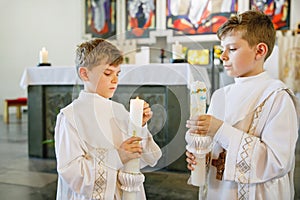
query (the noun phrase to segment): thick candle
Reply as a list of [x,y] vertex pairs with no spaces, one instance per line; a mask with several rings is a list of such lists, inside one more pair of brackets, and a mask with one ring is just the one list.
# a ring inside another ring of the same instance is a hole
[[[140,134],[139,132],[141,131],[143,115],[144,100],[142,100],[137,97],[136,99],[131,99],[130,102],[130,120],[128,133],[132,136],[139,136]],[[140,164],[138,157],[137,159],[133,159],[126,163],[124,169],[125,172],[134,173],[139,173],[140,171],[139,162]]]
[[[131,99],[130,102],[130,118],[131,124],[132,122],[134,126],[137,127],[137,128],[142,126],[143,113],[144,101],[145,100],[142,100],[137,97],[136,99]],[[136,133],[134,132],[132,132],[132,134],[134,137]],[[137,131],[137,129],[132,130],[135,131]]]
[[206,112],[206,91],[207,91],[206,87],[204,83],[199,81],[194,81],[191,86],[190,105],[190,118],[192,119],[196,119],[199,115],[207,113]]
[[39,62],[42,63],[48,63],[48,52],[44,46],[41,51],[39,53]]
[[177,59],[183,59],[182,50],[182,45],[178,43],[180,42],[176,41],[175,44],[172,45],[172,58],[176,60]]
[[[129,185],[130,185],[130,190],[129,188],[125,189],[123,189],[123,195],[122,200],[137,200],[136,194],[137,188],[138,189],[137,185],[142,184],[144,181],[144,175],[140,173],[140,160],[141,159],[137,158],[129,161],[124,165],[124,171],[122,179],[125,182]],[[142,126],[143,113],[144,101],[138,98],[138,97],[135,99],[131,99],[130,102],[130,120],[129,124],[128,133],[131,136],[140,136],[140,133]]]
[[[210,150],[211,142],[211,138],[208,136],[203,136],[196,134],[191,134],[191,138],[192,136],[191,143],[187,145],[192,148],[192,152],[196,158],[197,165],[193,165],[194,169],[191,173],[191,184],[197,186],[204,186],[206,181],[206,155]],[[206,87],[204,83],[199,81],[195,81],[191,86],[190,105],[190,118],[192,119],[196,119],[201,115],[206,113],[206,91],[207,91]]]

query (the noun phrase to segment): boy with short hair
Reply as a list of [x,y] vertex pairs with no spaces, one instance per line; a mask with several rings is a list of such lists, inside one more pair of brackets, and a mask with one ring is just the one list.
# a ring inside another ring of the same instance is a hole
[[[294,199],[294,192],[293,175],[295,164],[295,151],[298,134],[299,109],[297,100],[290,90],[279,80],[272,79],[264,69],[264,62],[271,54],[275,41],[275,32],[271,19],[260,11],[247,11],[231,18],[220,27],[217,33],[223,48],[222,58],[224,69],[228,75],[235,78],[235,83],[218,90],[213,94],[207,115],[202,115],[196,120],[187,120],[188,133],[194,133],[212,136],[214,143],[211,155],[210,166],[208,181],[207,199],[222,199],[226,200],[243,199]],[[195,159],[193,154],[186,152],[189,170],[194,170]]]
[[[141,132],[141,137],[131,137],[128,133],[129,114],[123,105],[110,100],[116,90],[118,82],[118,76],[123,58],[120,51],[112,44],[102,39],[93,39],[78,46],[76,53],[76,65],[78,73],[84,84],[84,89],[80,92],[79,97],[70,104],[61,110],[57,117],[55,132],[55,146],[57,162],[58,179],[57,196],[57,200],[64,200],[68,199],[77,200],[103,199],[107,200],[122,199],[122,193],[118,179],[118,173],[129,160],[136,158],[141,158],[141,167],[148,165],[154,166],[161,156],[161,150],[154,141],[151,134],[145,125],[152,116],[152,112],[148,103],[144,103],[143,118],[143,126]],[[140,190],[137,194],[137,199],[146,199],[143,185],[141,185]]]

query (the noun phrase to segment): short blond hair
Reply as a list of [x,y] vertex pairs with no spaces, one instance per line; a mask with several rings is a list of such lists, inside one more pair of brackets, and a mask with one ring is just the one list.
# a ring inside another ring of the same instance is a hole
[[269,57],[273,50],[276,38],[276,32],[273,24],[270,18],[262,12],[254,10],[250,10],[237,15],[232,16],[230,19],[220,26],[217,32],[217,35],[220,40],[225,37],[228,33],[240,31],[242,34],[242,38],[247,41],[251,48],[252,47],[260,43],[265,43],[268,47],[268,51],[266,55],[265,60]]
[[123,61],[123,56],[119,49],[117,49],[113,44],[103,39],[98,38],[88,41],[84,42],[79,45],[78,46],[76,50],[76,57],[75,62],[77,71],[79,67],[86,67],[90,69],[94,67],[95,66],[102,64],[108,64],[113,66],[117,66],[121,64]]

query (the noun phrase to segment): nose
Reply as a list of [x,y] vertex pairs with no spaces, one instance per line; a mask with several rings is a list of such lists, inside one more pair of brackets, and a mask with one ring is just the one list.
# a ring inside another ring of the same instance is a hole
[[224,50],[221,55],[220,58],[223,62],[224,61],[228,60],[228,55],[226,54],[228,54],[226,50]]
[[118,81],[118,76],[117,75],[113,75],[112,82],[113,83],[117,83]]

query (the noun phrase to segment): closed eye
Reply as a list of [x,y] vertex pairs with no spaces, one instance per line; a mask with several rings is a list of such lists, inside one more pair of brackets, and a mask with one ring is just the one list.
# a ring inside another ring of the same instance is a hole
[[[109,76],[113,74],[114,72],[111,70],[105,70],[104,73],[104,75]],[[116,76],[119,76],[120,72],[120,71],[116,73]]]
[[108,72],[106,71],[105,70],[104,75],[108,76],[112,73],[110,72]]

